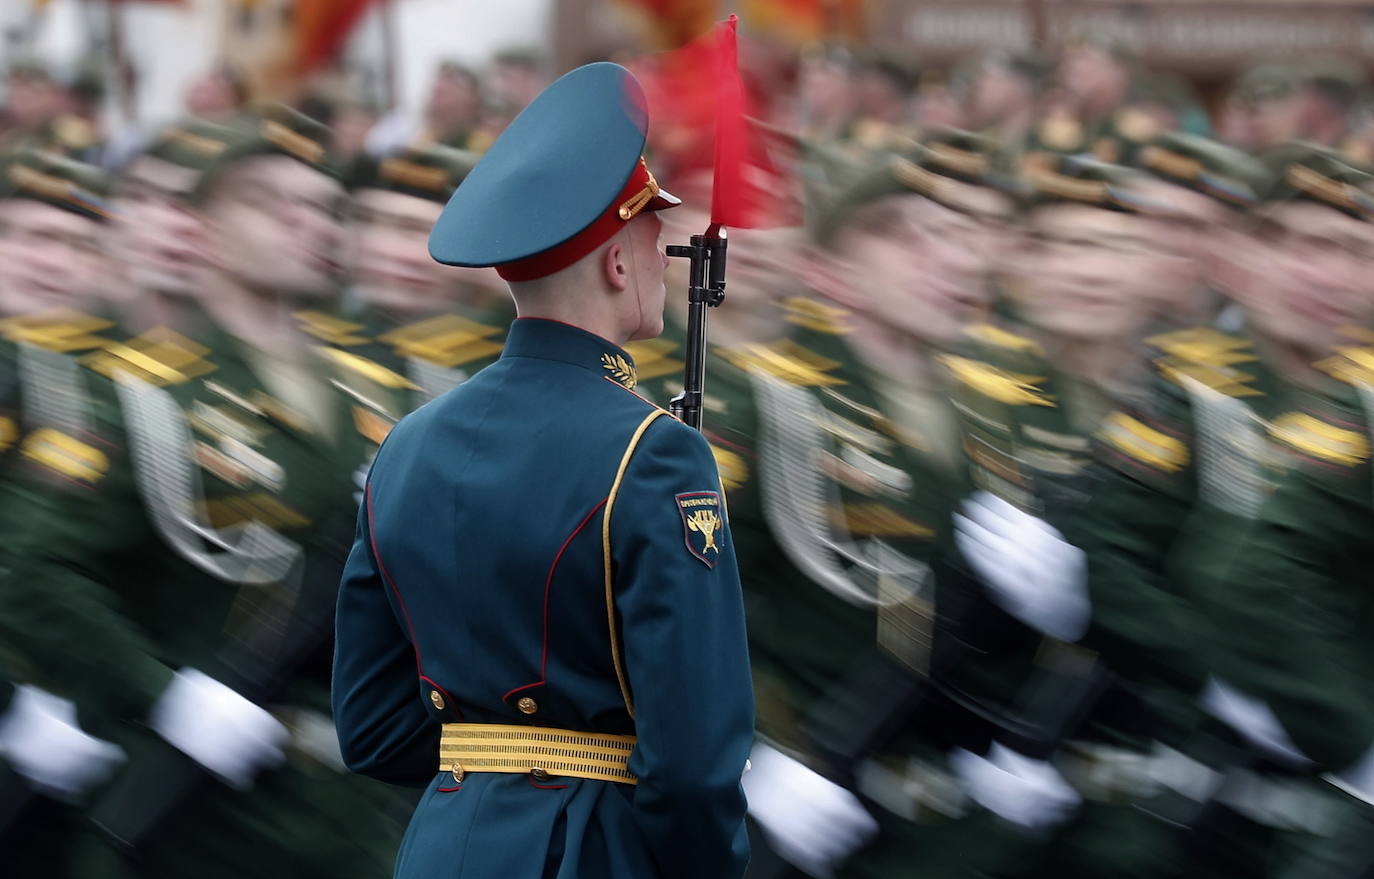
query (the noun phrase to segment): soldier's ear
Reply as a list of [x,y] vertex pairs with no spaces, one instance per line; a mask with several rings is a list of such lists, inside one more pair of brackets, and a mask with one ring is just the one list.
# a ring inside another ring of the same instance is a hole
[[621,236],[617,235],[607,247],[604,253],[602,267],[605,280],[614,290],[623,291],[629,286],[631,279],[631,274],[628,255],[628,247],[621,241]]

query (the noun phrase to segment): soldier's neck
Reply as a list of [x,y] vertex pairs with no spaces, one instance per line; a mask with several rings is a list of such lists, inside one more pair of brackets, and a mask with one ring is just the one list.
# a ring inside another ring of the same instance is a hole
[[1068,338],[1060,336],[1048,336],[1040,339],[1050,359],[1061,371],[1079,382],[1109,392],[1114,392],[1130,384],[1143,374],[1143,358],[1138,341],[1133,337],[1101,339]]
[[205,328],[206,312],[197,299],[191,296],[150,290],[145,290],[139,295],[130,298],[121,309],[128,327],[135,332],[143,332],[159,327],[166,327],[193,338],[199,335]]
[[225,277],[219,277],[206,303],[207,310],[213,320],[229,334],[259,348],[288,350],[301,344],[301,335],[290,315],[291,311],[285,298],[272,291],[257,290]]
[[889,326],[878,322],[856,317],[853,330],[848,339],[850,347],[866,366],[877,373],[912,386],[924,388],[930,385],[933,373],[930,364],[931,349],[913,336],[893,329]]
[[629,340],[629,334],[621,325],[617,316],[608,310],[597,310],[586,307],[586,302],[571,301],[567,303],[541,302],[536,306],[521,303],[517,300],[517,317],[548,320],[569,325],[597,336],[622,348]]
[[1284,381],[1291,387],[1319,387],[1327,381],[1324,374],[1313,365],[1325,355],[1313,354],[1297,346],[1282,341],[1256,330],[1251,330],[1250,335],[1264,362],[1276,376],[1282,376]]

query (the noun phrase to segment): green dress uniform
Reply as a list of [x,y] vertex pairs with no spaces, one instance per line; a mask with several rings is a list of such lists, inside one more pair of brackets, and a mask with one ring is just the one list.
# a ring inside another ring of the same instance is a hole
[[[1135,831],[1136,817],[1086,757],[1135,743],[1144,735],[1134,694],[1110,688],[1108,698],[1098,698],[1107,677],[1092,653],[1045,633],[1008,609],[960,553],[952,553],[937,574],[940,615],[964,649],[947,670],[942,684],[981,716],[992,720],[991,739],[1002,747],[1051,761],[1087,803],[1051,833],[1030,832],[1002,821],[989,829],[990,850],[1002,849],[976,868],[996,876],[1147,874],[1155,841]],[[1080,511],[1095,491],[1092,474],[1092,438],[1122,395],[1133,392],[1133,372],[1094,381],[1059,370],[1036,340],[1005,325],[972,326],[958,347],[942,359],[950,374],[954,404],[960,413],[971,484],[1052,526],[1074,544]],[[1026,172],[1030,210],[1061,203],[1134,214],[1127,170],[1043,152]],[[1100,716],[1089,726],[1079,716],[1095,705]]]
[[[333,600],[353,515],[349,472],[361,456],[364,440],[349,422],[346,401],[321,378],[332,362],[310,347],[270,352],[194,317],[190,337],[162,328],[120,342],[112,329],[91,343],[95,319],[75,315],[56,322],[14,321],[11,333],[29,343],[17,351],[37,363],[43,394],[27,394],[3,506],[9,554],[0,587],[5,596],[4,643],[12,649],[17,677],[76,701],[83,727],[122,746],[128,759],[112,783],[86,803],[96,821],[153,825],[138,850],[143,874],[380,875],[401,829],[394,795],[365,786],[344,772],[328,713],[328,666]],[[160,789],[201,772],[150,731],[150,712],[161,704],[176,669],[193,667],[254,695],[290,733],[284,765],[244,791],[208,783],[168,802]],[[318,169],[320,128],[297,117],[275,113],[228,129],[202,124],[172,127],[150,154],[193,171],[216,171],[248,155],[288,154]],[[80,875],[115,875],[128,867],[113,848],[83,832],[45,851],[50,866]],[[180,161],[168,144],[201,155],[200,163]],[[152,822],[155,806],[172,805],[167,820]]]
[[[128,764],[107,794],[132,812],[140,808],[138,776],[158,765],[166,746],[140,726],[177,668],[190,666],[229,676],[228,659],[260,650],[263,661],[305,649],[271,700],[293,735],[288,764],[247,792],[220,790],[181,809],[143,860],[148,873],[173,875],[213,862],[220,870],[268,875],[375,875],[386,868],[387,840],[353,832],[334,839],[369,798],[373,815],[381,802],[339,772],[327,711],[327,616],[300,631],[294,625],[320,615],[333,596],[316,585],[342,563],[343,539],[353,506],[337,428],[346,424],[342,400],[320,383],[314,387],[319,408],[308,413],[278,397],[284,384],[261,377],[282,368],[269,354],[224,334],[196,343],[166,330],[152,332],[86,358],[84,424],[43,427],[26,434],[20,445],[21,462],[6,502],[11,563],[3,586],[7,601],[5,640],[22,659],[25,678],[74,699],[96,728],[131,754]],[[287,384],[310,389],[309,365],[296,364]],[[101,854],[77,845],[71,855],[77,865],[104,860]]]
[[[1284,764],[1255,768],[1234,732],[1203,712],[1198,700],[1210,675],[1220,674],[1213,645],[1222,640],[1244,599],[1220,585],[1239,548],[1248,544],[1253,518],[1285,475],[1291,459],[1284,428],[1309,395],[1272,367],[1252,339],[1206,327],[1164,333],[1147,340],[1155,351],[1154,387],[1143,400],[1108,417],[1099,435],[1099,481],[1074,536],[1088,558],[1093,624],[1086,640],[1144,704],[1153,745],[1149,758],[1114,759],[1121,771],[1104,768],[1104,776],[1117,775],[1142,810],[1170,822],[1194,825],[1187,846],[1157,869],[1188,869],[1200,875],[1272,875],[1272,865],[1328,830],[1323,792]],[[1172,135],[1145,152],[1142,160],[1168,179],[1235,203],[1264,183],[1217,145],[1201,139]],[[1301,196],[1320,203],[1340,186],[1317,187],[1302,195],[1281,182],[1267,197],[1273,203]],[[1310,149],[1296,153],[1289,161],[1318,175],[1334,172],[1321,154]]]
[[[1312,877],[1363,875],[1374,862],[1368,835],[1374,817],[1368,771],[1347,785],[1344,778],[1365,759],[1374,738],[1374,711],[1367,684],[1374,657],[1369,647],[1374,606],[1362,584],[1370,562],[1372,515],[1370,449],[1372,403],[1369,349],[1355,349],[1327,364],[1352,385],[1309,400],[1272,420],[1271,433],[1293,453],[1288,467],[1241,540],[1233,541],[1225,558],[1199,577],[1198,594],[1219,642],[1214,654],[1214,672],[1235,689],[1266,704],[1308,763],[1300,765],[1308,780],[1287,783],[1290,804],[1310,826],[1275,823],[1288,832],[1262,835],[1242,826],[1234,838],[1265,846],[1265,876]],[[1270,798],[1273,781],[1251,793]],[[1295,817],[1280,809],[1277,819]]]

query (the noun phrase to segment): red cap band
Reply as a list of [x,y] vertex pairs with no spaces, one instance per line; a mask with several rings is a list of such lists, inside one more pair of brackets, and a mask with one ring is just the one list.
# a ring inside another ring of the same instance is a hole
[[496,266],[499,276],[509,282],[529,281],[550,275],[577,262],[607,241],[629,221],[645,209],[653,209],[652,204],[660,191],[642,156],[625,186],[605,210],[589,225],[571,238],[540,253],[512,262]]

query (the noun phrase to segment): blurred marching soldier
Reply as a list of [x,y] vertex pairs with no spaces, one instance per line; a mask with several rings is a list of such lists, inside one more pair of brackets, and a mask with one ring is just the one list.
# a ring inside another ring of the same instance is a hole
[[[950,673],[948,684],[987,713],[1007,719],[988,754],[961,758],[965,781],[980,804],[1020,828],[1020,855],[989,871],[996,875],[1116,872],[1141,863],[1152,844],[1131,833],[1132,816],[1092,802],[1110,796],[1087,782],[1075,763],[1044,763],[1082,727],[1090,692],[1101,691],[1106,677],[1086,656],[1064,644],[1081,638],[1088,624],[1088,602],[1081,592],[1082,554],[1063,539],[1090,494],[1091,438],[1112,408],[1135,396],[1145,377],[1139,334],[1159,301],[1193,277],[1191,256],[1183,256],[1166,230],[1179,209],[1155,180],[1126,169],[1082,158],[1042,155],[1024,168],[1027,197],[1023,245],[1007,288],[1013,320],[971,328],[958,352],[945,359],[954,380],[954,399],[963,417],[965,449],[976,494],[965,502],[955,524],[962,562],[941,581],[947,611],[959,595],[964,605],[954,612],[973,651]],[[1054,770],[1061,769],[1088,803],[1071,823],[1056,827],[1067,811],[1037,808],[1041,800],[1066,803],[1072,798]],[[1111,837],[1116,842],[1097,853],[1079,848],[1079,839]],[[1117,718],[1107,722],[1113,736],[1136,737],[1130,722]],[[1129,700],[1107,712],[1129,718],[1136,711]],[[1071,697],[1047,697],[1082,691],[1081,709]],[[1058,865],[1060,851],[1074,852]]]
[[[56,156],[23,151],[0,160],[0,488],[6,491],[11,472],[20,460],[23,435],[81,423],[89,417],[75,357],[107,343],[110,321],[101,316],[96,298],[105,265],[102,250],[110,214],[108,177],[94,168]],[[18,870],[48,868],[52,846],[67,836],[81,813],[70,807],[81,802],[122,759],[121,749],[90,734],[89,718],[79,718],[74,703],[36,686],[6,637],[0,634],[0,651],[10,679],[3,686],[10,697],[0,720],[0,810],[0,848],[7,864]],[[0,549],[0,572],[9,567],[9,540]],[[0,502],[0,519],[9,515],[8,502]]]
[[702,436],[634,392],[636,366],[622,345],[661,331],[666,263],[657,212],[679,203],[654,180],[643,158],[647,124],[642,89],[627,70],[604,62],[578,68],[551,85],[513,121],[464,181],[434,226],[429,250],[444,265],[498,268],[520,311],[498,362],[403,420],[390,432],[368,475],[355,541],[340,590],[334,682],[335,715],[342,754],[355,771],[426,790],[396,862],[397,876],[739,877],[749,862],[741,781],[753,727],[753,703],[732,532],[718,473]]
[[25,150],[0,159],[0,411],[0,454],[12,449],[19,436],[21,397],[39,407],[50,389],[38,379],[66,370],[66,356],[99,347],[105,340],[98,334],[111,326],[98,303],[106,266],[103,250],[109,207],[109,178],[97,169],[69,160]]
[[803,267],[815,296],[784,302],[791,329],[791,372],[758,368],[751,372],[759,415],[758,453],[762,507],[769,530],[797,572],[752,580],[749,601],[752,651],[759,694],[761,735],[746,782],[752,813],[774,850],[812,876],[838,869],[846,876],[876,876],[918,868],[935,875],[955,875],[967,853],[949,833],[951,819],[967,811],[967,799],[944,762],[958,729],[945,707],[925,705],[921,683],[930,673],[935,591],[927,570],[943,538],[961,474],[956,419],[945,398],[935,354],[987,307],[991,246],[1011,213],[1011,199],[994,187],[991,163],[957,136],[903,156],[881,156],[819,214],[816,250]]
[[90,407],[83,423],[50,425],[24,435],[14,485],[5,498],[11,565],[0,584],[5,601],[4,641],[19,659],[22,678],[73,700],[85,718],[128,753],[126,765],[89,807],[102,840],[80,834],[49,852],[77,875],[118,873],[122,856],[143,875],[182,875],[214,863],[228,875],[373,875],[383,870],[400,826],[382,817],[392,800],[344,775],[327,712],[329,633],[333,598],[351,518],[349,471],[361,456],[364,438],[352,429],[344,399],[321,380],[320,354],[292,330],[288,300],[332,293],[341,188],[324,169],[323,129],[286,110],[269,110],[230,128],[175,126],[132,167],[125,206],[174,237],[178,224],[194,224],[187,255],[204,245],[212,273],[174,259],[148,260],[155,243],[125,231],[118,251],[139,263],[130,276],[159,307],[130,312],[132,325],[159,325],[82,358]]
[[[1358,384],[1360,355],[1324,356],[1349,344],[1344,335],[1374,319],[1374,296],[1368,286],[1371,208],[1369,175],[1349,167],[1337,155],[1308,146],[1292,146],[1272,155],[1275,184],[1258,216],[1249,277],[1241,287],[1248,337],[1237,339],[1208,332],[1163,336],[1161,370],[1173,382],[1137,422],[1121,422],[1144,430],[1108,435],[1109,486],[1090,519],[1103,523],[1095,541],[1104,560],[1090,584],[1100,626],[1133,676],[1174,697],[1196,698],[1232,730],[1229,736],[1205,728],[1181,749],[1223,773],[1209,775],[1211,802],[1195,824],[1195,870],[1214,875],[1356,875],[1336,862],[1309,874],[1292,865],[1329,848],[1325,838],[1338,829],[1346,798],[1313,781],[1307,745],[1295,745],[1283,728],[1337,738],[1347,729],[1316,712],[1290,713],[1270,691],[1295,639],[1309,635],[1297,615],[1265,622],[1266,615],[1287,613],[1281,600],[1256,609],[1248,603],[1273,584],[1263,578],[1292,571],[1280,563],[1262,574],[1250,564],[1270,562],[1270,550],[1320,579],[1317,589],[1295,575],[1283,581],[1317,607],[1339,582],[1339,564],[1296,555],[1302,537],[1275,538],[1275,530],[1300,508],[1290,498],[1337,490],[1360,467],[1361,409],[1352,392],[1329,391],[1326,372]],[[1329,676],[1315,653],[1284,673],[1301,674],[1315,699],[1341,699],[1342,678]],[[1359,755],[1310,757],[1331,771],[1342,770]],[[1310,525],[1330,530],[1354,523],[1332,511]],[[1150,456],[1146,437],[1165,438],[1168,454]],[[1198,654],[1184,647],[1190,643],[1219,643],[1219,649]],[[1337,656],[1345,634],[1329,632]],[[1236,734],[1249,749],[1236,757]],[[1295,628],[1276,641],[1274,627]],[[1340,506],[1334,493],[1320,503]],[[1344,540],[1333,530],[1320,539]]]
[[496,300],[492,289],[503,284],[493,270],[443,267],[430,258],[427,243],[429,232],[446,202],[478,158],[443,146],[411,147],[384,158],[364,157],[352,162],[344,178],[351,195],[346,233],[350,298],[341,317],[316,308],[293,315],[307,332],[339,350],[330,354],[347,368],[342,381],[357,399],[357,419],[374,421],[378,442],[387,425],[460,383],[498,357],[510,315],[508,299]]
[[[1181,868],[1180,856],[1161,835],[1172,823],[1142,824],[1140,814],[1160,815],[1167,822],[1192,821],[1215,787],[1216,775],[1200,762],[1218,759],[1198,736],[1198,694],[1209,667],[1198,647],[1216,640],[1197,612],[1198,596],[1188,582],[1224,558],[1246,525],[1280,466],[1264,427],[1299,398],[1285,377],[1303,374],[1302,359],[1331,344],[1338,324],[1362,319],[1361,295],[1339,260],[1315,260],[1306,252],[1307,269],[1263,265],[1264,255],[1252,248],[1237,256],[1217,282],[1245,303],[1252,338],[1234,337],[1206,327],[1164,333],[1148,340],[1157,353],[1154,387],[1103,422],[1100,447],[1103,466],[1088,508],[1064,529],[1087,554],[1093,625],[1084,643],[1095,648],[1141,702],[1134,726],[1108,701],[1098,709],[1094,740],[1074,743],[1060,761],[1090,800],[1104,800],[1062,835],[1050,867],[1062,873],[1093,850],[1124,862],[1109,869],[1137,875],[1172,875]],[[1265,234],[1276,236],[1270,253],[1299,256],[1286,230],[1312,223],[1312,211],[1330,224],[1351,226],[1323,198],[1350,198],[1349,183],[1363,177],[1311,149],[1288,154],[1266,218]],[[1258,182],[1247,159],[1192,141],[1173,140],[1167,164],[1176,169],[1189,165],[1228,201]],[[1217,875],[1259,875],[1272,853],[1258,825],[1247,833],[1239,820],[1240,835],[1212,842],[1227,859],[1206,866]],[[1231,789],[1220,807],[1274,821],[1272,802],[1311,803],[1281,785],[1268,797],[1249,784],[1241,794]],[[1055,567],[1048,545],[1035,548],[1004,529],[999,565],[1013,572],[1026,564]],[[1060,579],[1061,591],[1021,592],[1027,606],[1076,603],[1076,576]],[[1310,288],[1331,293],[1326,322],[1300,307]],[[1248,277],[1235,276],[1235,267],[1248,263]],[[1303,181],[1309,189],[1296,188],[1283,180]],[[1205,867],[1193,862],[1187,876]]]
[[[1363,579],[1370,563],[1374,517],[1369,441],[1374,437],[1374,350],[1350,346],[1319,365],[1346,383],[1271,421],[1273,435],[1293,452],[1288,466],[1254,518],[1254,524],[1200,584],[1205,590],[1203,601],[1219,641],[1205,702],[1245,736],[1256,757],[1227,773],[1215,797],[1234,819],[1223,824],[1228,851],[1208,864],[1214,875],[1265,875],[1286,879],[1367,876],[1374,870],[1374,707],[1368,693],[1374,611]],[[1345,245],[1359,243],[1360,277],[1367,279],[1373,235],[1344,237]]]
[[1158,288],[1161,297],[1154,302],[1150,334],[1214,325],[1234,332],[1242,321],[1240,306],[1223,288],[1234,275],[1242,227],[1249,223],[1250,211],[1268,186],[1268,172],[1260,161],[1222,143],[1195,135],[1169,132],[1135,153],[1134,166],[1151,175],[1146,190],[1157,188],[1158,198],[1169,205],[1168,248],[1189,260],[1192,270],[1173,288]]

